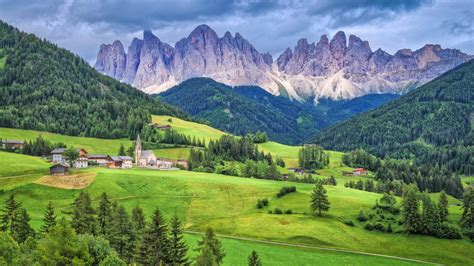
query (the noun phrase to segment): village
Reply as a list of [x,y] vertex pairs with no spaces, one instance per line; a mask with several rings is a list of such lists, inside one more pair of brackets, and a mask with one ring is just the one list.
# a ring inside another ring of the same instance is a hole
[[[188,160],[183,158],[177,160],[168,158],[158,157],[154,154],[153,150],[143,150],[140,135],[137,135],[137,138],[135,142],[135,158],[128,156],[115,156],[107,154],[89,154],[88,151],[83,148],[76,148],[78,155],[76,159],[71,162],[67,156],[66,153],[67,148],[56,148],[52,150],[50,155],[44,158],[54,164],[50,168],[50,175],[68,175],[71,168],[81,169],[93,166],[98,166],[119,169],[129,169],[135,167],[159,170],[175,170],[188,169]],[[21,149],[24,145],[24,141],[14,140],[0,140],[1,148],[10,150]]]

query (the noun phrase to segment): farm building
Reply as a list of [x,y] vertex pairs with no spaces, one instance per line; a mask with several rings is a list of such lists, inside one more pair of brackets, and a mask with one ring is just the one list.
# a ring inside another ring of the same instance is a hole
[[300,175],[304,174],[304,169],[302,168],[288,168],[288,170],[295,173],[296,174]]
[[166,125],[155,123],[154,123],[147,124],[153,128],[159,129],[162,130],[167,130],[172,128],[172,126],[168,124]]
[[69,165],[65,163],[59,163],[50,167],[50,175],[67,175],[69,170]]
[[175,164],[175,161],[170,159],[162,158],[157,158],[156,163],[156,167],[159,169],[164,170],[168,170],[173,168]]
[[19,149],[23,148],[24,144],[24,141],[16,140],[2,140],[0,143],[3,149]]
[[132,168],[132,158],[128,156],[108,156],[108,161],[107,166],[110,168],[124,168],[124,169],[128,168]]
[[103,166],[107,165],[108,161],[108,156],[106,155],[98,154],[88,155],[88,160],[97,164]]
[[176,165],[181,165],[181,166],[185,168],[183,169],[188,169],[189,165],[189,164],[188,160],[184,159],[179,159],[176,161]]
[[363,168],[355,168],[352,173],[354,175],[366,175],[367,173],[365,169]]
[[52,156],[52,162],[58,163],[62,163],[66,161],[64,155],[65,150],[66,152],[66,148],[56,148],[51,152]]

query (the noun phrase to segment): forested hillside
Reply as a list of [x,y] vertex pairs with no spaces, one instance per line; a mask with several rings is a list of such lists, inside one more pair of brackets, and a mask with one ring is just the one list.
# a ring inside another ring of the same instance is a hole
[[106,138],[132,137],[142,128],[143,124],[150,122],[151,118],[150,114],[168,114],[176,116],[183,116],[182,112],[147,95],[126,84],[120,83],[111,78],[99,74],[82,59],[74,54],[32,34],[24,33],[0,21],[0,127],[8,127],[39,130],[71,135],[79,135]]
[[160,98],[167,102],[180,107],[195,117],[209,121],[212,126],[237,135],[241,135],[262,131],[267,133],[270,139],[288,144],[299,144],[320,130],[338,121],[344,120],[360,112],[372,109],[398,96],[394,95],[370,95],[350,100],[339,101],[323,100],[315,106],[312,101],[304,102],[292,101],[285,97],[275,96],[256,86],[239,86],[234,88],[207,78],[192,78],[161,94]]
[[450,170],[470,175],[474,174],[474,133],[473,129],[474,121],[474,59],[448,72],[429,83],[388,104],[330,128],[313,138],[312,142],[320,144],[329,149],[344,150],[352,150],[358,148],[362,148],[378,156],[388,156],[396,158],[413,158],[419,163],[428,163],[446,166]]

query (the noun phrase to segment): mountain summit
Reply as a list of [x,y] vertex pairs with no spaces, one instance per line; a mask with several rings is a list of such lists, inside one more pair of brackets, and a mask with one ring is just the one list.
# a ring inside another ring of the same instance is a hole
[[126,54],[120,40],[108,45],[101,45],[94,68],[100,72],[137,87],[148,93],[157,93],[162,92],[183,81],[193,77],[207,77],[231,85],[258,85],[274,95],[283,94],[298,100],[310,98],[350,99],[373,93],[401,93],[427,82],[473,57],[454,49],[443,49],[438,45],[427,45],[415,51],[403,48],[392,55],[380,49],[373,52],[368,42],[354,35],[350,35],[347,41],[345,32],[339,31],[331,40],[324,34],[317,43],[309,43],[307,39],[300,39],[293,50],[288,48],[274,61],[270,53],[261,53],[239,33],[232,34],[227,32],[221,37],[208,25],[200,25],[190,33],[188,37],[179,40],[173,47],[163,42],[149,30],[144,31],[142,40],[135,38],[130,45]]

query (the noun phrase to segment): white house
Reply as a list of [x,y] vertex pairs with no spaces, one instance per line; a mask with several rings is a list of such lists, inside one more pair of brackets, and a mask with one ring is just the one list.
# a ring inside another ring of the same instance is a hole
[[88,160],[87,156],[81,156],[83,157],[79,157],[75,162],[74,160],[73,167],[76,168],[87,168],[88,166]]
[[97,163],[99,165],[103,166],[107,165],[108,161],[108,156],[106,155],[99,154],[95,154],[93,155],[89,155],[88,158],[89,161]]
[[121,168],[127,169],[132,168],[132,162],[133,158],[129,156],[117,156],[122,160],[122,164]]
[[156,161],[156,166],[158,169],[167,170],[172,169],[174,167],[175,163],[175,161],[173,160],[162,158],[158,158]]
[[52,156],[52,162],[57,163],[62,163],[66,162],[64,155],[64,153],[66,149],[64,148],[56,148],[51,152]]

